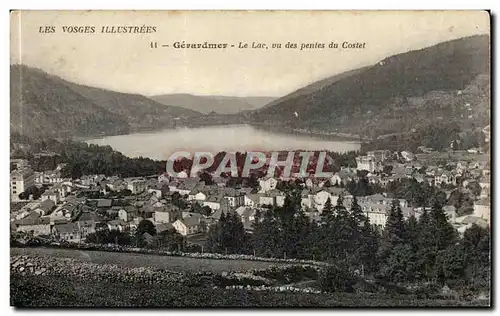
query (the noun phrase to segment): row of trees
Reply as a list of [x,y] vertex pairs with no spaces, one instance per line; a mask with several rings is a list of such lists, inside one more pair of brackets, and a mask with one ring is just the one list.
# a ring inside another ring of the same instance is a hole
[[178,233],[175,229],[171,229],[157,232],[156,228],[152,222],[148,220],[142,220],[135,231],[127,231],[109,230],[106,226],[98,230],[94,233],[90,234],[86,237],[86,242],[100,244],[114,244],[124,246],[132,245],[138,247],[155,248],[170,251],[187,251],[187,244],[184,237]]
[[270,209],[263,214],[257,214],[252,234],[246,234],[238,215],[230,213],[222,218],[219,223],[210,230],[207,247],[210,252],[247,253],[259,256],[284,258],[311,259],[332,262],[338,267],[345,267],[347,273],[356,273],[369,277],[397,283],[431,282],[442,283],[460,283],[483,287],[488,287],[490,275],[490,231],[475,225],[468,229],[462,239],[448,220],[438,199],[433,199],[431,211],[426,211],[417,219],[413,216],[405,220],[399,203],[394,200],[384,230],[370,223],[355,199],[347,208],[340,198],[334,207],[328,199],[319,221],[311,221],[299,208],[299,195],[293,194],[288,196],[283,206]]

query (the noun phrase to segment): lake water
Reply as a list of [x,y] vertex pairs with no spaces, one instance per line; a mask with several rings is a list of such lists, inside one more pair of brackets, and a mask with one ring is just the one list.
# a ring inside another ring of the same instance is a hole
[[333,140],[302,134],[289,134],[269,131],[246,125],[230,125],[228,126],[215,126],[195,128],[185,128],[171,129],[146,133],[138,133],[105,137],[85,141],[90,144],[107,145],[129,157],[137,157],[141,156],[165,161],[173,152],[180,151],[194,152],[199,151],[206,151],[214,153],[221,151],[260,151],[283,150],[300,150],[319,151],[324,150],[342,152],[360,149],[360,143],[356,141],[338,140]]

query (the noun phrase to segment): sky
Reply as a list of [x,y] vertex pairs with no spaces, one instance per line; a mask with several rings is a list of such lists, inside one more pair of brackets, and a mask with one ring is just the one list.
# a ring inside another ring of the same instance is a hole
[[[489,34],[489,14],[481,11],[309,11],[262,11],[258,12],[232,11],[52,11],[24,11],[11,13],[11,65],[20,63],[38,68],[73,82],[122,92],[149,95],[180,93],[204,95],[257,96],[282,96],[315,81],[349,70],[377,63],[388,56],[434,45],[440,42],[477,34]],[[144,34],[118,34],[100,33],[103,26],[154,26],[157,32]],[[327,45],[331,42],[365,43],[363,49],[300,49],[301,43],[323,43]],[[236,47],[224,49],[174,49],[172,44],[183,41],[190,43],[227,43]],[[239,49],[239,42],[254,43],[282,43],[282,49]],[[88,34],[63,33],[62,26],[95,26],[95,33]],[[55,33],[41,33],[39,27],[54,26]],[[287,42],[298,43],[298,49],[284,48]],[[151,42],[157,42],[160,48],[151,48]]]

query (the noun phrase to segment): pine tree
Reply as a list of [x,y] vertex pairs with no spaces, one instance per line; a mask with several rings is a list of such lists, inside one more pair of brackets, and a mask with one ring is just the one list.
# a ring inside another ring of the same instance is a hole
[[391,208],[387,219],[386,224],[383,235],[383,242],[389,246],[389,247],[393,247],[399,244],[403,243],[405,235],[405,230],[403,216],[399,201],[396,199],[392,201]]
[[330,198],[329,196],[327,200],[325,203],[321,213],[321,219],[322,223],[326,223],[333,218],[333,208],[332,203]]
[[379,236],[376,230],[370,222],[369,218],[365,217],[363,223],[361,227],[361,232],[360,241],[357,249],[359,261],[362,265],[362,269],[364,273],[370,273],[376,271],[378,268],[378,262],[376,257],[379,245]]
[[257,256],[272,257],[278,257],[280,253],[283,254],[281,247],[280,234],[280,230],[279,223],[276,217],[274,210],[270,209],[265,212],[264,215],[260,221],[255,223],[254,228],[254,232],[251,237],[251,245],[254,251]]
[[354,226],[354,228],[358,228],[362,226],[364,224],[366,216],[364,214],[361,208],[358,203],[357,199],[354,195],[352,202],[351,203],[350,212],[350,216]]
[[430,218],[431,220],[431,227],[433,231],[435,246],[438,250],[443,250],[455,244],[457,241],[458,236],[456,231],[452,225],[448,222],[448,218],[446,214],[443,210],[442,205],[436,200],[431,210]]
[[417,270],[421,272],[419,278],[422,279],[428,280],[432,278],[434,274],[433,269],[433,264],[434,264],[437,251],[434,246],[434,241],[433,230],[430,215],[425,206],[423,212],[420,217],[417,225],[419,234],[418,236],[417,243],[418,250],[417,251]]
[[386,224],[383,233],[381,241],[381,245],[378,252],[378,256],[381,262],[380,271],[381,276],[387,279],[397,282],[402,282],[407,280],[406,266],[410,259],[411,248],[409,244],[405,243],[405,238],[406,234],[402,211],[398,200],[394,199],[392,204]]

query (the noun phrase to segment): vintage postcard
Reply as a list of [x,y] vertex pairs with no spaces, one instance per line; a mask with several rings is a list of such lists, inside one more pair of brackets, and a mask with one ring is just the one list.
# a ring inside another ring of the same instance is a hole
[[490,76],[491,59],[490,16],[487,11],[28,11],[10,12],[10,305],[17,307],[416,307],[491,307]]

